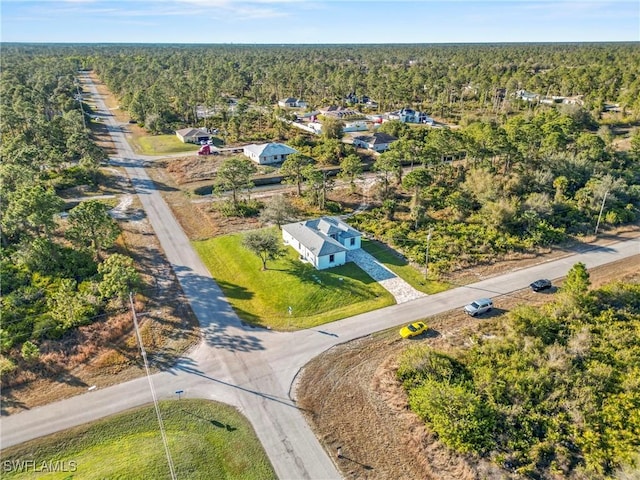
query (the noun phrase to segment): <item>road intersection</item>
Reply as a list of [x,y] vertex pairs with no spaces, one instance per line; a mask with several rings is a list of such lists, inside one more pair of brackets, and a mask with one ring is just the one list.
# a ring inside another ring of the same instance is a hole
[[[450,290],[310,329],[286,333],[251,327],[240,320],[209,273],[144,168],[144,160],[135,155],[120,128],[109,115],[104,117],[119,154],[110,161],[125,168],[166,255],[201,326],[202,340],[196,348],[170,368],[152,376],[155,392],[160,399],[177,398],[176,391],[183,391],[182,397],[211,399],[236,406],[251,422],[280,479],[341,479],[334,463],[311,430],[296,402],[292,386],[300,369],[314,357],[335,345],[382,330],[460,307],[475,297],[509,295],[528,285],[533,278],[562,278],[575,262],[581,261],[591,268],[640,253],[640,242],[637,238],[589,250]],[[147,379],[141,378],[91,392],[0,419],[2,448],[152,402]],[[109,111],[87,76],[86,81],[100,113]]]

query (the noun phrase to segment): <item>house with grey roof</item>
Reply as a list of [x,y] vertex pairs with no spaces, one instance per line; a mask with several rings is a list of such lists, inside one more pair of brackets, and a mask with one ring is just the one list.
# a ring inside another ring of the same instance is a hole
[[404,123],[418,123],[432,125],[434,124],[434,120],[425,112],[417,111],[410,108],[404,108],[398,111],[390,113],[387,117],[391,120],[398,120]]
[[364,148],[378,152],[386,151],[389,148],[390,144],[398,140],[395,136],[381,132],[376,132],[371,135],[359,136],[353,138],[353,145],[356,147]]
[[199,143],[210,140],[211,136],[208,130],[201,128],[185,128],[176,131],[176,135],[182,142],[187,143]]
[[307,103],[301,99],[289,97],[278,101],[278,105],[281,107],[300,108],[305,108],[307,107]]
[[348,225],[337,217],[326,216],[321,218],[291,223],[282,226],[283,243],[292,247],[300,254],[300,260],[310,263],[319,270],[345,265],[347,251],[359,249],[361,245],[361,233]]
[[269,143],[265,144],[253,144],[243,147],[243,154],[255,162],[262,165],[283,162],[291,154],[296,153],[298,151],[284,144],[276,143]]

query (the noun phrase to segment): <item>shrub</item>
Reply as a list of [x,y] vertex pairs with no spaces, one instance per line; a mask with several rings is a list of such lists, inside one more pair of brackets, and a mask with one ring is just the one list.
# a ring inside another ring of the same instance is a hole
[[0,356],[0,377],[2,377],[7,374],[15,370],[16,366],[14,362],[10,359],[6,357],[2,356]]
[[21,350],[21,354],[23,358],[27,361],[33,361],[40,357],[40,351],[38,346],[30,341],[26,341],[22,346]]
[[495,425],[495,414],[487,404],[477,395],[461,384],[429,380],[421,386],[411,391],[409,395],[409,403],[413,411],[434,430],[444,444],[461,453],[485,453],[493,447],[494,443],[493,436]]
[[340,203],[333,201],[329,201],[325,202],[325,210],[328,212],[332,214],[338,214],[342,213],[342,207]]
[[446,381],[452,383],[462,382],[468,378],[464,365],[455,359],[443,353],[434,350],[426,346],[418,346],[404,351],[400,358],[400,363],[397,372],[398,377],[406,389],[410,389],[419,385],[428,380],[441,381]]

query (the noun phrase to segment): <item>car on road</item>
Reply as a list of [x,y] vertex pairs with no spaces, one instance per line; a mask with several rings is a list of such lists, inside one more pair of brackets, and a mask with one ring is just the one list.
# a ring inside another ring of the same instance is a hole
[[427,325],[423,322],[414,322],[400,329],[400,336],[403,338],[407,338],[420,335],[421,334],[428,329]]
[[469,304],[464,307],[464,312],[473,317],[491,311],[493,307],[493,303],[491,299],[487,298],[482,298],[476,300]]
[[549,289],[552,287],[552,283],[550,280],[546,279],[539,279],[530,284],[530,288],[535,292],[539,292],[540,291]]

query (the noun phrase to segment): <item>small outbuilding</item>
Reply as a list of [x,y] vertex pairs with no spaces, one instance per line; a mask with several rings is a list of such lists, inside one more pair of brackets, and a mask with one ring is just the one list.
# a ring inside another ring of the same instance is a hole
[[243,154],[255,162],[262,165],[283,162],[291,154],[296,153],[298,151],[284,144],[276,143],[267,143],[258,145],[254,144],[248,145],[243,148]]
[[283,243],[292,247],[300,254],[300,260],[310,263],[319,270],[345,265],[347,251],[361,248],[361,233],[348,225],[340,219],[336,217],[325,216],[318,219],[309,220],[287,224],[282,226]]

